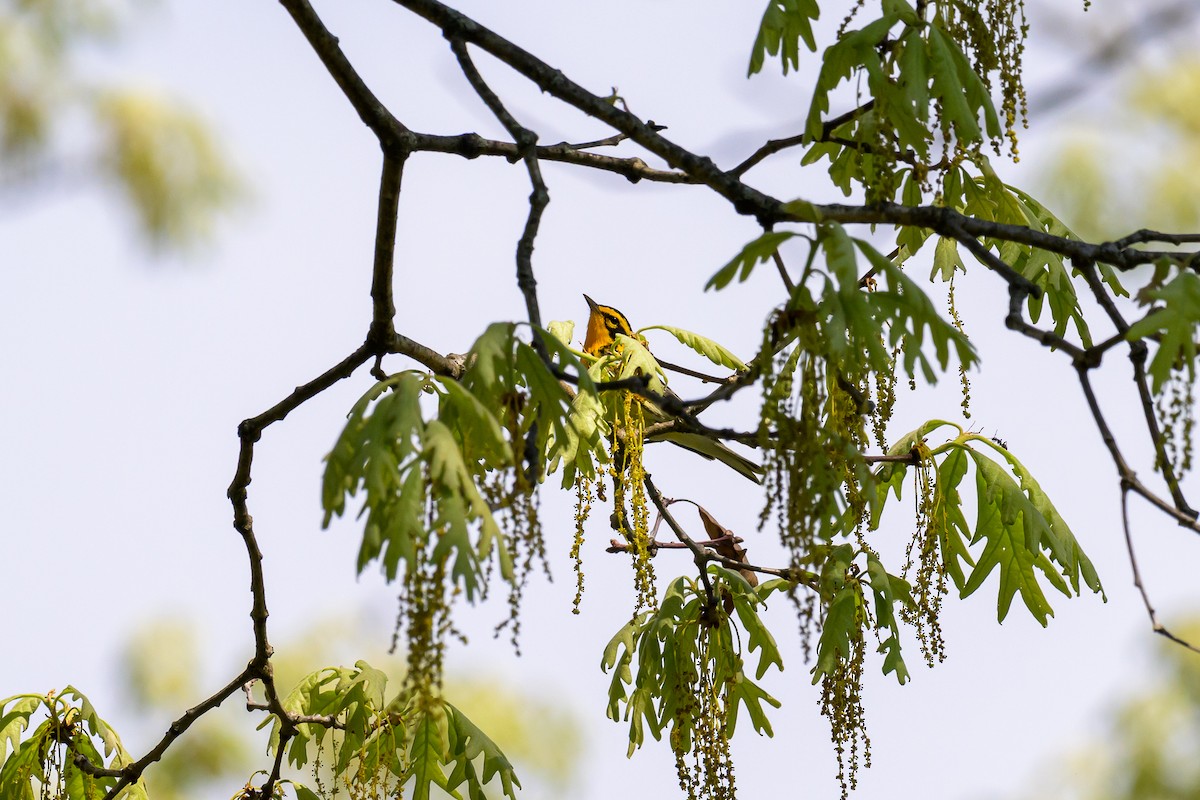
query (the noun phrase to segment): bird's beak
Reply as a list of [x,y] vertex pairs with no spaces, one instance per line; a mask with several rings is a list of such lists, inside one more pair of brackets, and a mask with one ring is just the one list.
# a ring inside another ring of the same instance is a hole
[[588,295],[584,294],[582,295],[588,304],[590,309],[594,311],[598,308],[598,304],[591,298]]

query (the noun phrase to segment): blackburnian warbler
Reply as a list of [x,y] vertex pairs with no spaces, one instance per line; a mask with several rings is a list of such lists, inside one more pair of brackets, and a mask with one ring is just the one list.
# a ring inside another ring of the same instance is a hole
[[[720,441],[700,433],[673,430],[649,436],[650,441],[668,441],[699,454],[710,460],[718,460],[754,482],[760,482],[762,467],[734,451]],[[597,356],[617,343],[618,334],[638,339],[625,315],[613,307],[600,304],[585,294],[583,295],[589,306],[589,316],[583,349],[588,355]],[[669,419],[668,415],[652,403],[646,404],[656,422]],[[678,400],[677,396],[668,388],[664,388],[666,395]]]

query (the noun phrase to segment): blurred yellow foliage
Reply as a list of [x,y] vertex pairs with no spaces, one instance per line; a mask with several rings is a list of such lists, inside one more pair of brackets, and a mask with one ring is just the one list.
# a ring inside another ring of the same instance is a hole
[[[583,753],[583,741],[578,718],[564,699],[516,685],[494,676],[478,674],[448,676],[443,695],[504,747],[528,791],[538,787],[530,796],[569,796]],[[145,776],[150,795],[157,800],[191,800],[226,797],[249,778],[252,770],[269,768],[263,733],[254,739],[247,735],[246,711],[240,694],[197,722]],[[126,645],[120,668],[128,698],[141,715],[155,720],[144,733],[147,748],[162,734],[163,719],[173,719],[214,689],[205,680],[206,665],[200,642],[202,637],[189,620],[164,617],[144,624]],[[273,661],[278,689],[284,696],[308,673],[327,665],[347,664],[362,658],[389,675],[389,692],[400,689],[405,660],[402,654],[387,655],[379,628],[355,618],[335,617],[316,622],[294,638],[277,646]],[[311,785],[311,774],[303,773],[294,777]],[[137,738],[126,735],[128,745],[142,747]],[[254,712],[254,723],[266,717],[264,712]],[[335,782],[326,774],[322,780],[331,787]]]
[[147,232],[156,244],[180,244],[210,234],[214,216],[237,196],[237,183],[209,131],[200,118],[177,103],[146,92],[124,90],[106,93],[99,98],[96,107],[97,120],[104,133],[101,162],[106,171],[127,193]]
[[[1066,757],[1056,756],[1038,780],[1038,787],[1024,796],[1030,800],[1188,800],[1200,796],[1200,759],[1195,758],[1200,736],[1200,656],[1172,642],[1158,638],[1153,652],[1158,680],[1143,683],[1154,688],[1124,698],[1110,710],[1100,736]],[[1190,621],[1168,627],[1190,642],[1200,641],[1200,618],[1193,617]]]
[[1093,112],[1071,127],[1041,178],[1045,195],[1064,221],[1084,239],[1102,240],[1122,237],[1142,227],[1167,231],[1190,230],[1200,226],[1200,102],[1200,57],[1191,56],[1177,60],[1169,69],[1145,70],[1133,76],[1118,107]]
[[77,62],[76,53],[91,43],[115,39],[135,7],[149,5],[111,0],[0,0],[0,196],[30,196],[31,189],[57,188],[96,178],[118,190],[133,212],[142,236],[157,247],[186,248],[212,235],[215,218],[239,196],[239,184],[235,172],[202,118],[179,101],[153,92],[97,83]]

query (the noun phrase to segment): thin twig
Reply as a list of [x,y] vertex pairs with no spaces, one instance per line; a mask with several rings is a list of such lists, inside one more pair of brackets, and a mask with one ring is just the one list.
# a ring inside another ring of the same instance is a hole
[[83,771],[98,777],[116,777],[119,781],[105,794],[106,800],[112,800],[128,786],[138,781],[149,766],[161,759],[166,750],[198,719],[209,711],[217,707],[233,694],[259,670],[259,665],[252,661],[241,673],[209,698],[187,710],[169,726],[166,732],[156,745],[140,759],[120,769],[105,768],[94,764],[81,753],[76,755],[75,764]]
[[1082,363],[1088,362],[1090,356],[1082,348],[1052,331],[1041,329],[1025,321],[1022,311],[1027,296],[1017,286],[1010,286],[1010,294],[1009,311],[1005,319],[1006,327],[1035,340],[1046,346],[1063,351],[1072,357],[1073,362]]
[[396,144],[400,142],[407,129],[370,90],[341,50],[337,38],[328,30],[307,0],[280,0],[328,71],[362,120],[381,142]]
[[1134,548],[1128,510],[1128,502],[1129,486],[1123,484],[1121,496],[1122,517],[1124,533],[1134,584],[1140,594],[1154,632],[1196,653],[1200,653],[1200,649],[1173,633],[1160,623],[1142,580]]
[[1145,366],[1148,352],[1145,341],[1130,342],[1130,360],[1133,367],[1133,375],[1149,436],[1155,450],[1158,469],[1167,485],[1175,506],[1181,512],[1195,519],[1198,512],[1192,508],[1185,497],[1166,450],[1166,437],[1162,434],[1154,407],[1154,403]]
[[[522,126],[505,107],[500,99],[484,80],[471,59],[463,37],[449,36],[450,45],[464,75],[476,93],[502,124],[519,146],[528,171],[532,189],[529,199],[529,211],[524,229],[517,245],[517,283],[525,299],[529,322],[536,328],[542,328],[540,312],[532,263],[532,254],[542,215],[550,199],[541,172],[536,150],[537,137],[534,132]],[[548,363],[549,359],[540,337],[534,336],[532,344]]]
[[[697,179],[682,172],[652,168],[640,157],[617,157],[577,150],[573,145],[562,143],[553,145],[540,145],[535,149],[539,160],[564,163],[616,173],[633,183],[645,180],[653,182],[677,184],[700,184]],[[521,150],[517,143],[486,139],[473,132],[456,135],[438,135],[422,133],[410,133],[405,140],[412,152],[436,152],[456,155],[469,159],[485,156],[499,156],[512,163],[521,160]]]
[[270,772],[266,780],[256,793],[259,800],[270,800],[274,795],[275,786],[280,778],[286,746],[295,735],[295,729],[287,731],[282,731],[276,746],[275,758]]
[[651,121],[644,121],[584,88],[541,60],[476,21],[436,0],[392,0],[441,28],[446,38],[463,40],[484,50],[533,82],[544,92],[603,122],[662,159],[671,167],[692,176],[732,202],[739,212],[755,216],[764,226],[782,218],[782,202],[747,185],[719,168],[711,158],[698,155],[666,138]]
[[616,146],[629,138],[623,134],[616,134],[602,139],[580,143],[573,143],[561,142],[562,145],[575,150],[591,149],[592,148]]
[[[1176,509],[1194,518],[1198,515],[1188,502],[1166,452],[1166,442],[1158,422],[1145,368],[1147,349],[1145,342],[1138,341],[1129,343],[1133,376],[1151,442],[1155,452],[1158,469],[1169,489]],[[1104,310],[1117,331],[1112,338],[1088,349],[1088,355],[1097,366],[1104,352],[1109,348],[1126,339],[1130,326],[1109,292],[1105,288],[1094,265],[1088,263],[1078,266],[1093,295]],[[1126,238],[1140,241],[1139,236],[1153,237],[1163,235],[1144,230]]]
[[[344,724],[338,721],[336,715],[315,715],[289,714],[289,718],[294,725],[307,724],[313,724],[322,726],[327,728],[344,729]],[[242,687],[246,697],[246,711],[262,711],[271,712],[271,708],[268,704],[260,703],[254,700],[252,694],[253,680]]]
[[656,357],[658,364],[666,370],[668,370],[698,379],[705,383],[724,383],[726,379],[721,377],[714,376],[672,363]]
[[693,555],[706,596],[710,605],[716,603],[716,597],[706,567],[710,555],[716,555],[711,553],[692,539],[669,511],[660,492],[654,484],[650,475],[646,474],[643,482],[652,501],[658,511],[661,519],[665,521],[680,542],[684,544]]
[[[729,171],[729,174],[739,177],[771,155],[792,147],[803,145],[809,140],[806,133],[775,140],[769,140],[750,156]],[[875,100],[870,100],[860,106],[823,123],[821,140],[825,140],[838,128],[844,124],[853,120],[874,108]]]
[[406,355],[425,366],[436,374],[458,379],[466,369],[467,355],[456,354],[444,355],[425,345],[400,334],[395,334],[389,347],[388,352]]
[[[1120,245],[1122,240],[1095,244],[1055,235],[1022,225],[1003,223],[967,216],[947,207],[939,206],[908,206],[891,203],[880,203],[867,206],[853,206],[840,204],[814,205],[803,216],[784,211],[781,218],[810,223],[809,214],[817,214],[822,221],[846,224],[884,224],[931,229],[943,236],[955,239],[970,247],[966,238],[1002,240],[1038,248],[1079,262],[1104,263],[1123,271],[1162,260],[1196,269],[1199,265],[1193,263],[1197,253],[1148,251]],[[1038,290],[1030,292],[1035,296],[1041,295]]]
[[644,483],[648,494],[662,518],[666,522],[681,544],[691,552],[699,569],[702,582],[710,599],[713,595],[705,564],[712,561],[733,570],[747,570],[784,579],[794,583],[812,584],[816,579],[815,575],[798,575],[794,570],[759,566],[723,556],[702,546],[703,542],[698,542],[690,537],[667,508],[667,503],[653,482],[650,475],[646,475]]
[[1192,243],[1200,243],[1200,233],[1194,234],[1177,234],[1155,231],[1147,229],[1141,229],[1113,243],[1119,249],[1124,249],[1136,244],[1152,242],[1159,242],[1176,245]]
[[786,267],[777,248],[772,254],[772,258],[776,266],[781,279],[784,284],[788,294],[790,296],[794,290],[795,286],[788,274]]
[[965,246],[978,261],[1008,282],[1011,288],[1018,290],[1022,293],[1022,297],[1031,295],[1035,297],[1041,297],[1041,289],[1014,269],[1002,259],[994,254],[975,237],[952,223],[948,227],[950,236]]
[[[647,545],[652,552],[658,550],[689,549],[687,544],[682,542],[660,541],[656,539]],[[634,546],[626,542],[621,542],[615,539],[610,539],[610,544],[605,551],[614,554],[635,552]],[[698,542],[701,546],[728,542],[740,544],[745,540],[741,537],[729,535],[720,537],[716,539],[709,539]]]
[[1137,477],[1135,472],[1131,469],[1120,451],[1115,438],[1101,410],[1089,377],[1089,369],[1081,364],[1077,364],[1076,369],[1089,409],[1121,479],[1123,485],[1141,496],[1165,514],[1171,517],[1181,526],[1200,534],[1200,526],[1194,516],[1180,510],[1148,489]]

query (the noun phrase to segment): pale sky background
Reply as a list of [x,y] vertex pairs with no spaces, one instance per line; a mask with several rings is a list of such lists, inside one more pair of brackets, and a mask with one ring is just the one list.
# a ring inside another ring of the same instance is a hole
[[[143,720],[121,706],[115,653],[146,619],[177,614],[200,621],[207,695],[251,657],[247,568],[225,493],[236,463],[236,423],[265,409],[348,354],[365,336],[380,156],[376,145],[280,5],[266,0],[166,2],[143,19],[120,48],[90,56],[99,72],[184,97],[205,112],[244,174],[253,195],[205,251],[185,259],[157,257],[138,244],[127,216],[102,189],[45,195],[0,212],[0,375],[0,491],[6,511],[0,541],[6,597],[0,695],[78,685],[140,756],[170,720]],[[1003,626],[995,625],[995,578],[968,602],[947,601],[944,619],[950,659],[930,672],[912,640],[905,652],[914,681],[901,688],[870,658],[865,700],[875,765],[859,775],[858,800],[1012,797],[1065,752],[1098,733],[1105,711],[1155,677],[1149,660],[1155,640],[1131,581],[1120,528],[1117,481],[1066,359],[1002,329],[1008,292],[978,267],[959,287],[960,306],[984,363],[972,376],[974,429],[1004,437],[1057,504],[1099,569],[1110,599],[1051,597],[1057,615],[1045,631],[1017,604]],[[743,73],[763,3],[657,0],[595,4],[471,1],[460,7],[598,93],[617,86],[634,112],[669,126],[666,135],[731,167],[767,138],[794,134],[806,110],[817,59],[809,54],[799,77],[781,78],[775,64],[748,83]],[[772,270],[716,295],[699,291],[705,280],[757,231],[711,192],[698,187],[631,185],[618,176],[543,164],[552,199],[534,253],[544,318],[584,320],[583,291],[623,309],[636,326],[662,322],[707,333],[746,357],[758,342],[758,321],[783,298]],[[490,630],[507,613],[502,599],[463,615],[471,646],[453,648],[448,665],[455,672],[497,674],[560,698],[586,724],[588,745],[574,799],[678,796],[672,757],[665,744],[653,743],[626,763],[626,728],[603,718],[608,677],[598,669],[603,646],[630,614],[628,563],[605,553],[607,511],[595,513],[584,554],[588,585],[582,617],[570,615],[571,498],[548,485],[542,507],[556,582],[527,592],[521,659]],[[463,352],[489,321],[523,316],[512,263],[530,189],[522,166],[425,153],[406,168],[397,250],[397,329],[437,350]],[[320,465],[352,404],[372,383],[365,369],[269,429],[257,448],[249,503],[264,556],[274,644],[335,613],[367,616],[381,645],[389,640],[396,593],[372,571],[355,580],[356,526],[320,531]],[[318,4],[318,10],[367,81],[404,123],[421,131],[502,137],[499,126],[465,85],[438,30],[384,0]],[[785,705],[772,715],[775,739],[758,738],[745,724],[734,744],[739,786],[745,798],[775,794],[836,798],[835,761],[786,601],[769,611],[787,668],[764,683]],[[699,500],[742,536],[756,561],[771,561],[773,534],[755,532],[759,495],[717,466],[656,448],[651,464],[665,493]],[[1165,617],[1200,606],[1194,575],[1200,541],[1134,503],[1143,575]],[[477,63],[517,117],[549,143],[608,135],[480,54]],[[1078,60],[1062,27],[1095,25],[1078,3],[1065,3],[1050,26],[1033,26],[1028,84],[1038,86]],[[835,199],[816,170],[800,176],[792,153],[750,172],[752,184],[786,198]],[[960,420],[954,374],[936,392],[903,393],[892,440],[930,416]],[[1119,435],[1142,436],[1125,360],[1119,354],[1098,380]],[[1003,168],[1010,181],[1032,190],[1070,107],[1023,136],[1021,165]],[[901,554],[912,519],[900,513],[876,538],[884,553]],[[691,564],[666,552],[657,561],[661,585]],[[1102,0],[1090,14],[1127,13],[1138,4]],[[659,338],[651,341],[669,359],[685,358]],[[1128,438],[1145,475],[1150,463]]]

